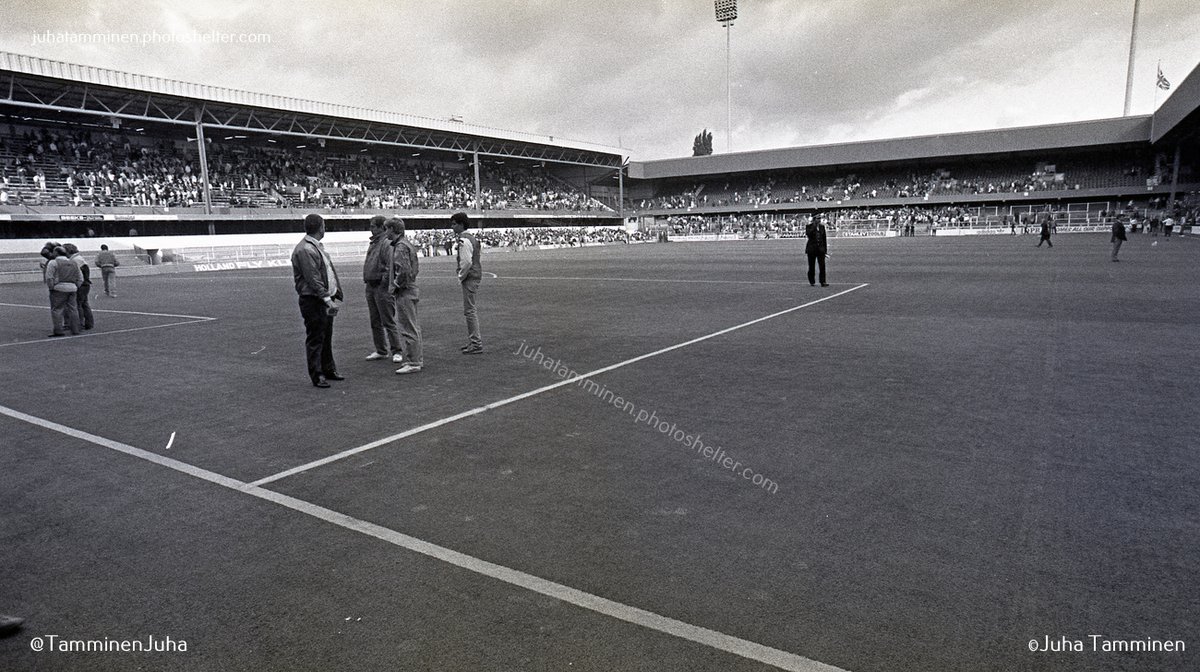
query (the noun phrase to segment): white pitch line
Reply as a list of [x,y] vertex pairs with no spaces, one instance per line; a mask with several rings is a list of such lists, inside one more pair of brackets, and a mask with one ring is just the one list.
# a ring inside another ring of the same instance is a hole
[[527,392],[482,406],[374,441],[365,445],[343,451],[254,481],[251,485],[260,486],[337,461],[429,430],[571,384],[577,384],[580,380],[602,374],[653,357],[741,329],[823,302],[868,286],[867,282],[851,288],[787,309],[681,343],[639,356]]
[[[159,317],[168,317],[186,319],[198,321],[214,320],[218,318],[205,316],[172,314],[135,311],[118,310],[108,309],[93,309],[93,312],[102,313],[122,314]],[[48,309],[46,305],[39,306],[35,305],[22,304],[0,303],[1,306],[37,309]]]
[[[93,337],[186,325],[217,320],[215,317],[145,312],[101,309],[93,309],[93,312],[147,316],[154,317],[167,317],[184,319],[187,321],[114,330],[96,331],[63,337],[56,339],[43,338],[41,339],[0,343],[0,347],[5,347],[41,343],[55,343],[64,342],[80,338]],[[36,309],[45,309],[48,307],[23,304],[0,303],[0,306]]]
[[[498,280],[542,280],[602,282],[606,281],[627,282],[647,282],[693,284],[744,284],[767,285],[806,285],[807,281],[755,281],[721,280],[673,279],[633,278],[609,277],[581,277],[559,276],[507,276],[498,276]],[[852,285],[856,283],[828,283],[834,285]]]
[[[195,274],[190,273],[177,275],[161,276],[163,279],[189,281],[200,279],[205,280],[213,280],[217,279],[226,280],[241,280],[245,279],[262,280],[293,280],[295,276],[289,275],[285,276],[271,275],[230,275],[223,272],[207,272]],[[422,271],[421,277],[434,277],[443,278],[456,277],[456,273],[435,273]],[[495,273],[484,271],[483,274],[494,278],[498,277]]]
[[33,340],[0,343],[0,348],[5,347],[41,343],[61,343],[83,338],[104,336],[148,330],[208,322],[218,319],[206,317],[180,322],[123,329],[107,331],[93,331],[76,335],[71,335],[60,338],[45,338]]
[[0,405],[0,414],[184,473],[195,478],[261,499],[340,527],[499,581],[566,602],[580,608],[792,672],[847,672],[842,669],[778,649],[677,620],[589,593],[431,543],[309,502],[268,490],[160,455],[5,407]]

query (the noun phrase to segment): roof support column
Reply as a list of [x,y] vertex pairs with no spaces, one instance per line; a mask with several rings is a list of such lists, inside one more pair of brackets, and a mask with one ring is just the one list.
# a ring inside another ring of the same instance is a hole
[[624,164],[618,168],[618,211],[623,223],[625,217],[623,180],[624,168]]
[[212,215],[211,193],[207,163],[206,144],[204,133],[204,127],[200,120],[199,110],[197,110],[196,133],[196,138],[198,150],[198,158],[200,166],[202,185],[202,194],[205,210],[205,214]]
[[480,157],[477,147],[473,153],[474,175],[474,186],[475,202],[476,208],[480,213],[482,220],[483,205],[481,201],[481,176]]

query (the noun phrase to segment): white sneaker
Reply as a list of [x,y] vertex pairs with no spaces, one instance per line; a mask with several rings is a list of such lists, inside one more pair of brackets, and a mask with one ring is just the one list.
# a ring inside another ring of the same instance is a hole
[[388,355],[377,352],[373,352],[364,358],[367,361],[373,361],[386,358]]
[[404,361],[402,353],[397,353],[392,356],[392,363],[401,363]]
[[395,371],[396,374],[407,374],[419,372],[422,370],[422,366],[409,363],[407,363],[400,368]]

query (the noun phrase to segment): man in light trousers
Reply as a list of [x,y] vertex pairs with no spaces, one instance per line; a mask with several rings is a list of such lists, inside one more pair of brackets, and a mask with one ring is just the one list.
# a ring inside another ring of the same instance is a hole
[[456,236],[457,276],[461,284],[463,295],[463,302],[469,340],[460,350],[465,354],[480,354],[484,352],[476,306],[476,296],[482,276],[480,259],[481,251],[478,240],[471,234],[465,231],[472,225],[469,218],[464,212],[457,212],[451,218],[451,226]]
[[392,217],[387,222],[392,241],[388,277],[389,290],[395,298],[396,318],[403,345],[403,366],[396,370],[396,374],[409,374],[419,372],[423,369],[422,335],[418,320],[417,309],[419,301],[419,291],[416,280],[419,269],[418,253],[414,244],[406,237],[405,221],[398,217]]

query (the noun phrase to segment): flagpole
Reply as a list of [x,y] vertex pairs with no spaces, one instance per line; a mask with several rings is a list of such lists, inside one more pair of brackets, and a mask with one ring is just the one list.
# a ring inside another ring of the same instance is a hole
[[1157,109],[1157,92],[1160,88],[1159,79],[1162,75],[1161,64],[1161,59],[1159,59],[1157,63],[1155,84],[1154,85],[1154,102],[1151,111],[1152,115]]
[[1139,0],[1134,0],[1134,7],[1130,38],[1129,55],[1127,73],[1127,78],[1123,116],[1129,116],[1130,112],[1133,86],[1133,75],[1135,55],[1136,37],[1138,18],[1138,12]]
[[[1159,89],[1158,75],[1157,74],[1154,86],[1154,100],[1153,105],[1150,111],[1151,121],[1150,137],[1153,143],[1155,136],[1154,132],[1155,128],[1155,119],[1157,111],[1157,92]],[[1156,73],[1161,73],[1161,59]]]

